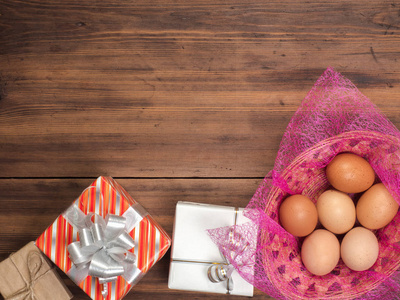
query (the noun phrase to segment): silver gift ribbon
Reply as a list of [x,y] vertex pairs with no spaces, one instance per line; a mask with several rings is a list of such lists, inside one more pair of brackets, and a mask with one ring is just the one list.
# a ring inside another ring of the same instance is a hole
[[[233,291],[234,285],[233,281],[231,277],[234,270],[235,270],[233,266],[233,265],[226,263],[217,263],[215,264],[211,264],[208,269],[207,272],[208,277],[211,282],[216,283],[224,281],[226,281],[227,289],[227,294],[229,294]],[[235,208],[235,212],[234,225],[238,224],[237,223],[238,208],[236,206]],[[225,256],[220,252],[221,256],[223,257],[226,262],[227,262],[227,260]],[[231,237],[232,229],[230,231],[230,237]],[[231,242],[231,238],[230,239]]]
[[[234,284],[231,276],[235,270],[234,266],[228,262],[227,258],[220,252],[220,253],[225,262],[220,263],[220,262],[203,261],[191,260],[186,260],[173,258],[172,261],[174,262],[189,263],[197,263],[210,265],[208,266],[207,273],[208,278],[211,282],[216,283],[226,281],[226,286],[227,294],[231,294],[234,288]],[[231,259],[234,260],[239,256],[243,254],[249,246],[249,243],[238,233],[232,228],[230,228],[229,235],[229,240],[228,247],[230,254]],[[237,225],[237,220],[239,208],[236,207],[235,210],[234,225]]]
[[[227,258],[221,253],[222,257],[225,259],[226,263],[215,263],[209,266],[207,273],[208,277],[211,282],[216,283],[226,281],[227,283],[227,294],[230,294],[234,287],[233,279],[231,277],[236,268],[232,264],[228,262]],[[233,261],[239,256],[243,254],[249,246],[249,244],[239,233],[235,232],[232,227],[229,232],[229,242],[228,247],[231,260]],[[235,226],[236,224],[236,218],[235,220]]]
[[99,281],[103,286],[102,293],[105,298],[108,293],[108,282],[112,282],[117,280],[118,276],[121,276],[130,284],[142,277],[141,271],[136,266],[136,257],[130,250],[135,246],[135,242],[129,233],[144,217],[148,213],[139,205],[135,205],[131,207],[121,216],[111,214],[107,214],[105,219],[99,215],[94,213],[84,214],[75,203],[63,213],[64,218],[73,226],[78,230],[79,240],[68,245],[69,256],[73,264],[71,268],[68,272],[69,277],[78,284],[84,280],[87,276],[97,277]]

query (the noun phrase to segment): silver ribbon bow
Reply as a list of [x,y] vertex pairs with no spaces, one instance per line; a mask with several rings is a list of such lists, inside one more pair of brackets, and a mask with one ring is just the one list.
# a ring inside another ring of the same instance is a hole
[[215,264],[214,264],[209,267],[207,272],[209,280],[214,283],[218,283],[223,281],[227,281],[227,290],[229,295],[232,290],[233,290],[233,281],[231,277],[233,272],[235,269],[232,264],[227,264],[219,263]]
[[135,246],[135,242],[128,233],[139,220],[131,220],[132,214],[126,214],[127,217],[110,214],[108,214],[104,220],[100,215],[92,213],[85,215],[76,205],[72,205],[63,215],[72,225],[78,229],[79,236],[79,240],[68,245],[69,256],[74,265],[67,274],[78,284],[88,276],[97,277],[100,284],[103,284],[102,294],[105,298],[108,293],[108,282],[116,281],[119,276],[123,276],[128,283],[132,283],[138,276],[141,271],[135,266],[136,256],[129,251]]
[[[235,267],[230,263],[229,263],[227,258],[220,250],[221,255],[225,259],[226,263],[215,263],[208,267],[207,273],[209,280],[214,283],[217,283],[225,281],[227,282],[227,293],[230,294],[234,287],[233,281],[231,277],[234,271],[235,271]],[[229,232],[229,242],[226,249],[229,254],[230,261],[235,261],[238,257],[244,253],[250,244],[238,233],[232,228],[231,228]]]

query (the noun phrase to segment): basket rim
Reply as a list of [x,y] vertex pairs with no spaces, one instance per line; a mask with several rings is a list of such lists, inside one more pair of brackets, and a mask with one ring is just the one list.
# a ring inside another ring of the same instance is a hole
[[328,146],[329,144],[333,145],[340,140],[344,138],[351,138],[351,137],[360,139],[360,137],[365,138],[367,137],[372,138],[379,138],[383,141],[392,140],[392,142],[400,144],[400,140],[398,137],[374,131],[365,131],[358,130],[354,131],[348,131],[322,140],[306,150],[299,154],[282,172],[282,178],[284,178],[283,175],[298,164],[302,160],[308,155],[318,149]]

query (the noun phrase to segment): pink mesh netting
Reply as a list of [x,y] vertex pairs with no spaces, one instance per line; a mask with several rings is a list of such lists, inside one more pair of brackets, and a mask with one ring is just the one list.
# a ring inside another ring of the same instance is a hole
[[[378,260],[368,271],[357,272],[348,269],[341,260],[332,272],[323,276],[316,276],[307,271],[301,262],[300,251],[302,240],[291,235],[280,226],[277,212],[280,204],[288,195],[301,193],[308,196],[315,202],[320,194],[329,187],[325,174],[325,167],[335,155],[341,152],[353,152],[367,159],[377,174],[377,181],[383,182],[400,204],[400,132],[378,109],[371,101],[367,98],[347,79],[329,67],[311,89],[292,118],[284,134],[273,169],[266,176],[246,208],[245,214],[251,221],[247,224],[209,230],[210,236],[241,276],[260,290],[273,297],[279,299],[400,299],[400,212],[391,223],[382,229],[375,231],[380,247]],[[237,252],[247,243],[245,252]],[[233,227],[235,234],[233,239],[231,232]],[[356,200],[359,195],[350,195]]]

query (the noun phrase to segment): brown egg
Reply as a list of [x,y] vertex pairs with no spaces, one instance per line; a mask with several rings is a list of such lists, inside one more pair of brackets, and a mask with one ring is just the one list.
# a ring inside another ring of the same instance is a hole
[[352,153],[342,153],[337,155],[328,165],[326,169],[326,175],[329,182],[335,189],[347,193],[359,193],[364,191],[371,187],[375,179],[375,175],[374,171],[368,162],[364,158]]
[[396,215],[399,209],[399,205],[384,185],[383,183],[379,183],[374,185],[369,189],[362,195],[357,203],[356,208],[357,218],[361,225],[367,228],[372,229],[379,229],[389,224]]
[[301,248],[301,258],[305,267],[307,268],[307,270],[316,275],[325,275],[329,273],[334,269],[338,262],[340,258],[340,244],[336,236],[332,233],[324,229],[318,229],[311,234],[305,238]]
[[321,223],[325,228],[332,232],[336,234],[341,234],[345,233],[351,229],[354,225],[356,220],[356,211],[355,206],[353,201],[348,194],[339,191],[333,190],[327,190],[320,195],[317,201],[317,206],[318,216]]
[[318,220],[317,210],[315,205],[308,197],[301,195],[292,195],[285,199],[280,206],[279,211],[279,218],[282,226],[287,231],[295,236],[302,237],[307,235],[311,233],[315,228],[317,224]]
[[341,245],[341,257],[346,266],[355,271],[363,271],[368,269],[373,266],[376,261],[378,257],[379,251],[379,246],[378,241],[374,233],[367,229],[363,227],[355,227],[346,234],[343,239]]

